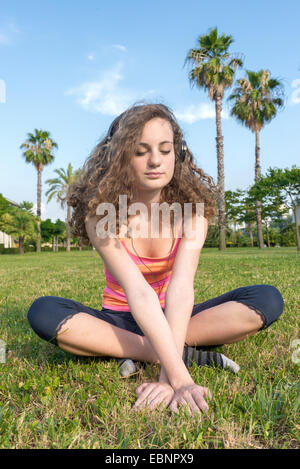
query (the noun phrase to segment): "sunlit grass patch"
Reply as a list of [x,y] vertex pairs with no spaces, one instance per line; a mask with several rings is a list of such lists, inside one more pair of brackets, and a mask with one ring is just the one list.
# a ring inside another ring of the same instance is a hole
[[129,412],[137,397],[134,390],[143,382],[154,380],[159,376],[159,365],[137,363],[137,373],[127,379],[121,378],[116,362],[108,357],[77,357],[40,339],[31,329],[26,316],[30,305],[38,296],[55,295],[75,300],[101,310],[101,297],[105,283],[102,259],[90,251],[63,253],[29,253],[21,257],[14,255],[0,256],[0,338],[6,342],[6,363],[0,363],[0,448],[128,448],[173,449],[222,448],[299,448],[299,364],[292,361],[292,341],[299,337],[299,255],[294,248],[255,249],[230,248],[224,254],[215,249],[203,249],[195,279],[195,302],[199,303],[241,286],[256,284],[272,284],[280,290],[285,302],[284,312],[280,319],[269,328],[238,343],[223,346],[218,348],[242,367],[236,376],[231,371],[193,365],[189,370],[196,383],[208,387],[213,394],[208,415],[190,417],[183,407],[177,415],[168,409],[142,410],[133,415]]

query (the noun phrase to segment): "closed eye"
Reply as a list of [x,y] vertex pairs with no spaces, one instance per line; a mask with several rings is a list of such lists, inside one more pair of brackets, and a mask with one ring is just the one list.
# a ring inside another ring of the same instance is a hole
[[[145,153],[136,153],[137,156],[141,156],[147,153],[148,152],[143,152]],[[169,151],[161,151],[161,153],[166,154],[170,153],[170,149]]]

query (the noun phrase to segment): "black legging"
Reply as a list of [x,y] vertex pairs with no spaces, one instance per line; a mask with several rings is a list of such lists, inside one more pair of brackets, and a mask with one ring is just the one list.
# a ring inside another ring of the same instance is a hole
[[[56,337],[61,327],[69,318],[78,313],[83,312],[121,328],[143,336],[144,334],[138,325],[130,312],[119,311],[115,311],[104,308],[101,311],[84,305],[74,300],[55,296],[44,296],[36,299],[30,307],[27,316],[30,325],[37,335],[41,338],[58,346]],[[231,301],[235,301],[246,305],[257,313],[263,321],[262,329],[269,327],[272,323],[276,321],[282,313],[284,308],[284,302],[281,294],[277,288],[271,285],[263,284],[259,285],[255,285],[240,287],[204,302],[194,305],[191,317],[206,309]]]

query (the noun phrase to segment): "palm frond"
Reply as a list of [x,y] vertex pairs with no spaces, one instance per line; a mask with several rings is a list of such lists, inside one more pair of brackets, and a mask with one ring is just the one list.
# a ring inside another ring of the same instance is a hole
[[190,49],[185,60],[184,65],[189,62],[196,66],[189,72],[189,81],[191,86],[196,85],[208,91],[210,99],[214,100],[218,96],[223,97],[225,88],[232,86],[235,72],[237,68],[243,65],[242,59],[229,54],[228,49],[233,41],[232,36],[228,36],[224,34],[218,36],[218,29],[216,27],[210,29],[207,35],[203,35],[198,38],[199,48]]
[[235,117],[245,125],[249,127],[252,131],[259,130],[268,122],[275,117],[277,111],[283,104],[283,100],[277,95],[283,92],[282,85],[280,81],[271,78],[269,70],[263,69],[257,72],[246,70],[247,78],[242,78],[237,81],[237,85],[228,100],[233,101],[233,106],[231,110],[231,115]]

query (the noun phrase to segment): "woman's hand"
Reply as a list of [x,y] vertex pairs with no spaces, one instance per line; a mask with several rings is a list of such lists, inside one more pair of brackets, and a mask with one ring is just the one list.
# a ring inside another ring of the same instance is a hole
[[137,395],[139,396],[137,400],[131,410],[135,410],[138,408],[142,408],[147,407],[152,410],[160,404],[162,403],[168,406],[172,399],[174,395],[174,390],[169,384],[165,383],[157,382],[151,383],[144,383],[139,386],[136,390]]
[[188,405],[189,414],[196,413],[207,412],[209,407],[205,400],[207,397],[211,399],[213,394],[205,387],[200,386],[194,383],[189,385],[180,387],[175,391],[174,396],[169,407],[174,412],[178,413],[178,405]]

